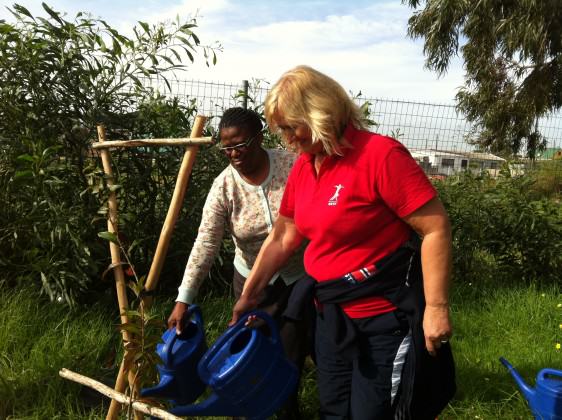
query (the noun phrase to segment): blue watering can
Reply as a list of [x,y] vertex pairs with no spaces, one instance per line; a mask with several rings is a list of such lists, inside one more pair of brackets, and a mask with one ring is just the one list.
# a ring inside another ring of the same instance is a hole
[[534,389],[527,385],[519,374],[507,360],[501,357],[500,361],[509,371],[520,388],[529,405],[536,420],[562,420],[562,371],[553,369],[543,369],[537,374],[536,385]]
[[[298,371],[294,364],[285,357],[277,328],[272,318],[264,312],[254,311],[247,314],[225,332],[211,347],[199,362],[198,371],[201,379],[210,386],[213,392],[207,399],[198,404],[177,406],[168,411],[180,416],[228,416],[233,417],[242,416],[252,420],[265,419],[275,413],[295,389],[298,381]],[[266,335],[258,329],[245,326],[247,318],[253,315],[267,322],[271,336]]]
[[172,404],[189,404],[196,400],[204,391],[206,386],[201,380],[197,372],[197,365],[203,355],[207,350],[202,316],[200,308],[195,305],[190,305],[186,314],[190,318],[180,335],[176,334],[175,328],[168,329],[162,336],[163,344],[158,344],[156,351],[163,363],[157,366],[160,381],[156,386],[141,390],[140,397],[155,397],[170,400]]

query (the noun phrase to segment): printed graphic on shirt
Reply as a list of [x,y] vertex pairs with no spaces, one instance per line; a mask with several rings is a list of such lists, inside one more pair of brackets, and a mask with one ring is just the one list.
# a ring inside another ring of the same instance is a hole
[[344,188],[344,186],[340,184],[333,186],[337,189],[336,190],[332,197],[331,196],[328,202],[329,207],[330,206],[334,206],[337,205],[338,197],[339,199],[339,194],[340,190]]

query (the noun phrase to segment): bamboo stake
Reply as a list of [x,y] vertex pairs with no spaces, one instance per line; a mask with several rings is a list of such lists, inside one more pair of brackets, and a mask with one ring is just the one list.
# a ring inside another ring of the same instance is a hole
[[[127,292],[124,274],[121,262],[121,251],[119,245],[111,241],[109,244],[114,275],[116,282],[116,288],[122,324],[128,322],[128,318],[125,312],[129,307],[128,303]],[[107,227],[108,231],[118,235],[118,206],[116,193],[111,188],[115,185],[111,163],[110,154],[108,150],[103,150],[100,152],[104,171],[107,178],[106,182],[110,190],[108,202],[108,216]],[[98,135],[101,143],[105,141],[105,128],[101,125],[97,127],[98,131]],[[122,331],[123,340],[129,341],[131,335],[126,331]]]
[[[123,324],[128,323],[128,318],[125,311],[129,308],[125,278],[121,262],[121,251],[118,244],[111,242],[109,243],[115,281],[121,322]],[[103,149],[100,153],[107,184],[110,188],[108,203],[108,220],[107,225],[108,231],[113,233],[118,234],[118,205],[116,193],[110,189],[115,184],[114,182],[110,154],[108,150]],[[122,362],[116,382],[116,392],[124,392],[126,385],[124,365]],[[115,400],[112,400],[110,406],[106,419],[111,420],[116,419],[121,407]],[[106,138],[105,129],[101,124],[97,128],[100,142],[104,142]],[[123,341],[128,343],[131,339],[131,334],[123,329],[122,334]],[[129,376],[129,382],[132,386],[133,377],[132,372]]]
[[[157,284],[167,251],[171,236],[177,220],[183,201],[192,169],[198,150],[198,145],[187,146],[177,178],[175,187],[169,208],[161,232],[155,253],[144,288],[148,291],[154,290]],[[201,136],[206,121],[206,117],[198,115],[195,120],[191,134],[191,138],[197,138]],[[151,303],[150,297],[146,296],[143,300],[143,304],[149,307]]]
[[170,139],[169,138],[163,139],[144,139],[122,140],[97,142],[92,144],[92,148],[96,149],[117,148],[123,148],[141,146],[147,147],[158,146],[178,146],[201,145],[212,144],[213,140],[212,137],[204,137],[196,136],[198,137]]
[[[83,385],[87,386],[112,399],[112,401],[117,401],[122,404],[128,404],[131,402],[131,398],[120,392],[118,392],[103,384],[90,378],[64,368],[59,371],[59,375],[64,378]],[[132,405],[134,410],[165,420],[182,420],[182,419],[162,409],[137,400],[133,400]]]

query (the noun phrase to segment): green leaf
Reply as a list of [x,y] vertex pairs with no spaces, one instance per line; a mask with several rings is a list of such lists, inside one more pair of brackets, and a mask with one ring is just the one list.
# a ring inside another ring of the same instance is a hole
[[36,158],[28,154],[22,154],[24,155],[19,155],[16,159],[19,161],[35,162]]
[[98,237],[109,241],[115,243],[119,243],[117,235],[113,232],[106,231],[104,232],[98,232]]
[[194,62],[194,57],[190,51],[186,48],[185,47],[183,48],[186,53],[188,56],[191,62]]
[[180,63],[182,62],[181,57],[177,52],[176,50],[172,48],[170,51],[173,53],[176,58]]
[[61,25],[63,24],[63,20],[60,18],[59,14],[50,8],[47,4],[43,2],[42,5],[42,6],[47,13],[54,19],[58,21]]
[[15,11],[16,10],[19,13],[24,15],[34,20],[35,20],[33,16],[31,14],[28,9],[27,9],[23,6],[18,4],[14,4],[13,6]]
[[33,171],[29,170],[26,170],[22,171],[17,171],[14,175],[14,179],[31,178],[33,177]]
[[146,22],[140,21],[138,22],[144,30],[146,34],[150,35],[150,30],[149,26]]
[[14,26],[11,25],[4,22],[5,21],[0,21],[0,33],[5,34],[7,34],[12,32],[15,30]]

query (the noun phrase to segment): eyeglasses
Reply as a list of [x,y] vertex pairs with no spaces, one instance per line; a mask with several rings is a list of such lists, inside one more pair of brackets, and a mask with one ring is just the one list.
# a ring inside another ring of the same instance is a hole
[[256,135],[246,141],[246,142],[242,143],[232,146],[228,146],[224,147],[219,145],[217,145],[218,149],[228,155],[234,151],[236,150],[237,151],[241,153],[246,152],[249,147],[254,140],[258,137],[257,133]]

